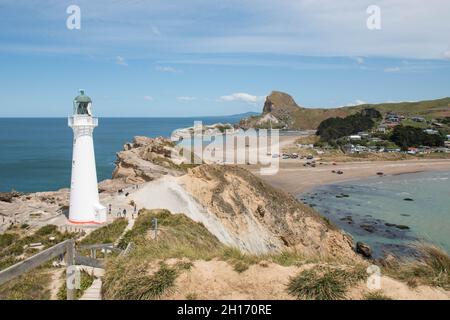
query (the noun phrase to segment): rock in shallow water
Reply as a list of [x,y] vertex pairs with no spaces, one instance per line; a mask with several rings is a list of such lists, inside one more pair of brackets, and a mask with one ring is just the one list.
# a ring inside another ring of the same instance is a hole
[[371,258],[372,254],[372,250],[370,246],[363,242],[357,242],[356,247],[356,252],[366,258]]

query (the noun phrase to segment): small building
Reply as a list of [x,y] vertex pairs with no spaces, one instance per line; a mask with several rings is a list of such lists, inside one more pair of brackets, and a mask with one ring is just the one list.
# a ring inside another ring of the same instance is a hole
[[425,129],[424,132],[428,134],[438,134],[439,132],[437,130],[431,129]]
[[349,138],[349,140],[354,140],[359,141],[363,138],[359,135],[350,135]]
[[362,138],[367,138],[371,135],[367,132],[360,132],[356,135],[358,135]]
[[384,124],[382,124],[378,126],[377,131],[379,132],[386,133],[387,129],[387,126]]

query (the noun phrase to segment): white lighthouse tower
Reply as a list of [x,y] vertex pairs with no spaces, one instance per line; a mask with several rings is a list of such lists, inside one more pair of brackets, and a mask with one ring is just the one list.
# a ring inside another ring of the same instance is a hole
[[68,124],[73,130],[74,134],[73,145],[72,173],[70,199],[69,222],[76,224],[98,224],[106,222],[106,208],[100,204],[99,199],[93,139],[93,129],[98,126],[98,118],[92,117],[92,102],[90,98],[84,94],[84,90],[80,90],[80,95],[75,98],[73,104],[73,115],[68,118]]

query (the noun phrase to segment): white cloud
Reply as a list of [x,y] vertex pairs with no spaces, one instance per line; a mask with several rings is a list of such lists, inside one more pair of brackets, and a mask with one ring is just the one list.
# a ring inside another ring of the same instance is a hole
[[117,56],[116,59],[116,64],[124,66],[128,66],[128,64],[124,58],[120,56]]
[[364,58],[360,57],[354,57],[354,60],[359,64],[363,64],[365,62]]
[[401,69],[397,66],[395,67],[389,67],[384,69],[384,72],[389,73],[395,72],[399,72],[400,70]]
[[152,101],[155,99],[151,96],[144,96],[144,99],[148,101]]
[[353,105],[359,105],[366,104],[366,102],[362,100],[357,99],[354,103]]
[[450,50],[444,52],[444,56],[446,59],[450,59]]
[[[308,56],[387,57],[443,59],[443,53],[448,47],[450,1],[436,0],[377,0],[376,4],[381,8],[382,30],[373,31],[366,28],[367,6],[374,4],[374,0],[314,0],[284,0],[282,7],[277,0],[181,1],[153,0],[151,6],[145,1],[81,1],[86,8],[83,12],[83,19],[89,27],[89,32],[80,37],[68,36],[67,30],[57,28],[60,24],[61,14],[66,8],[65,1],[41,0],[39,6],[30,11],[26,2],[3,0],[1,5],[3,16],[7,17],[1,31],[8,35],[7,40],[2,42],[0,51],[9,50],[41,50],[55,50],[68,45],[101,55],[107,55],[111,48],[123,50],[130,56],[154,56],[159,52],[196,53],[260,53],[293,54]],[[33,38],[40,48],[28,46],[27,38]],[[229,23],[236,15],[241,18]]]
[[262,96],[257,96],[246,93],[233,93],[233,94],[222,96],[218,100],[229,102],[242,102],[252,104],[256,103],[260,101],[266,97]]
[[176,98],[178,99],[176,100],[183,102],[191,101],[196,100],[196,97],[188,96],[181,96]]
[[160,72],[173,73],[179,73],[182,71],[180,70],[170,66],[157,66],[155,69]]
[[367,104],[367,102],[359,99],[354,100],[356,101],[343,105],[335,106],[335,108],[349,107],[356,106],[364,104]]

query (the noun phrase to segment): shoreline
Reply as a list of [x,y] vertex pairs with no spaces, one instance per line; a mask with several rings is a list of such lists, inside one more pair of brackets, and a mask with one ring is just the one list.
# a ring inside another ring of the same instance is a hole
[[[336,165],[329,163],[325,163],[315,168],[302,167],[300,162],[296,164],[288,163],[280,163],[280,168],[277,174],[268,176],[260,175],[258,169],[250,167],[250,171],[272,185],[292,194],[296,196],[310,191],[321,186],[359,180],[372,177],[378,177],[377,173],[380,172],[387,176],[392,175],[399,175],[423,172],[450,172],[450,160],[441,160],[428,159],[426,160],[411,160],[354,162],[336,163]],[[343,174],[339,175],[331,171],[343,170]]]

